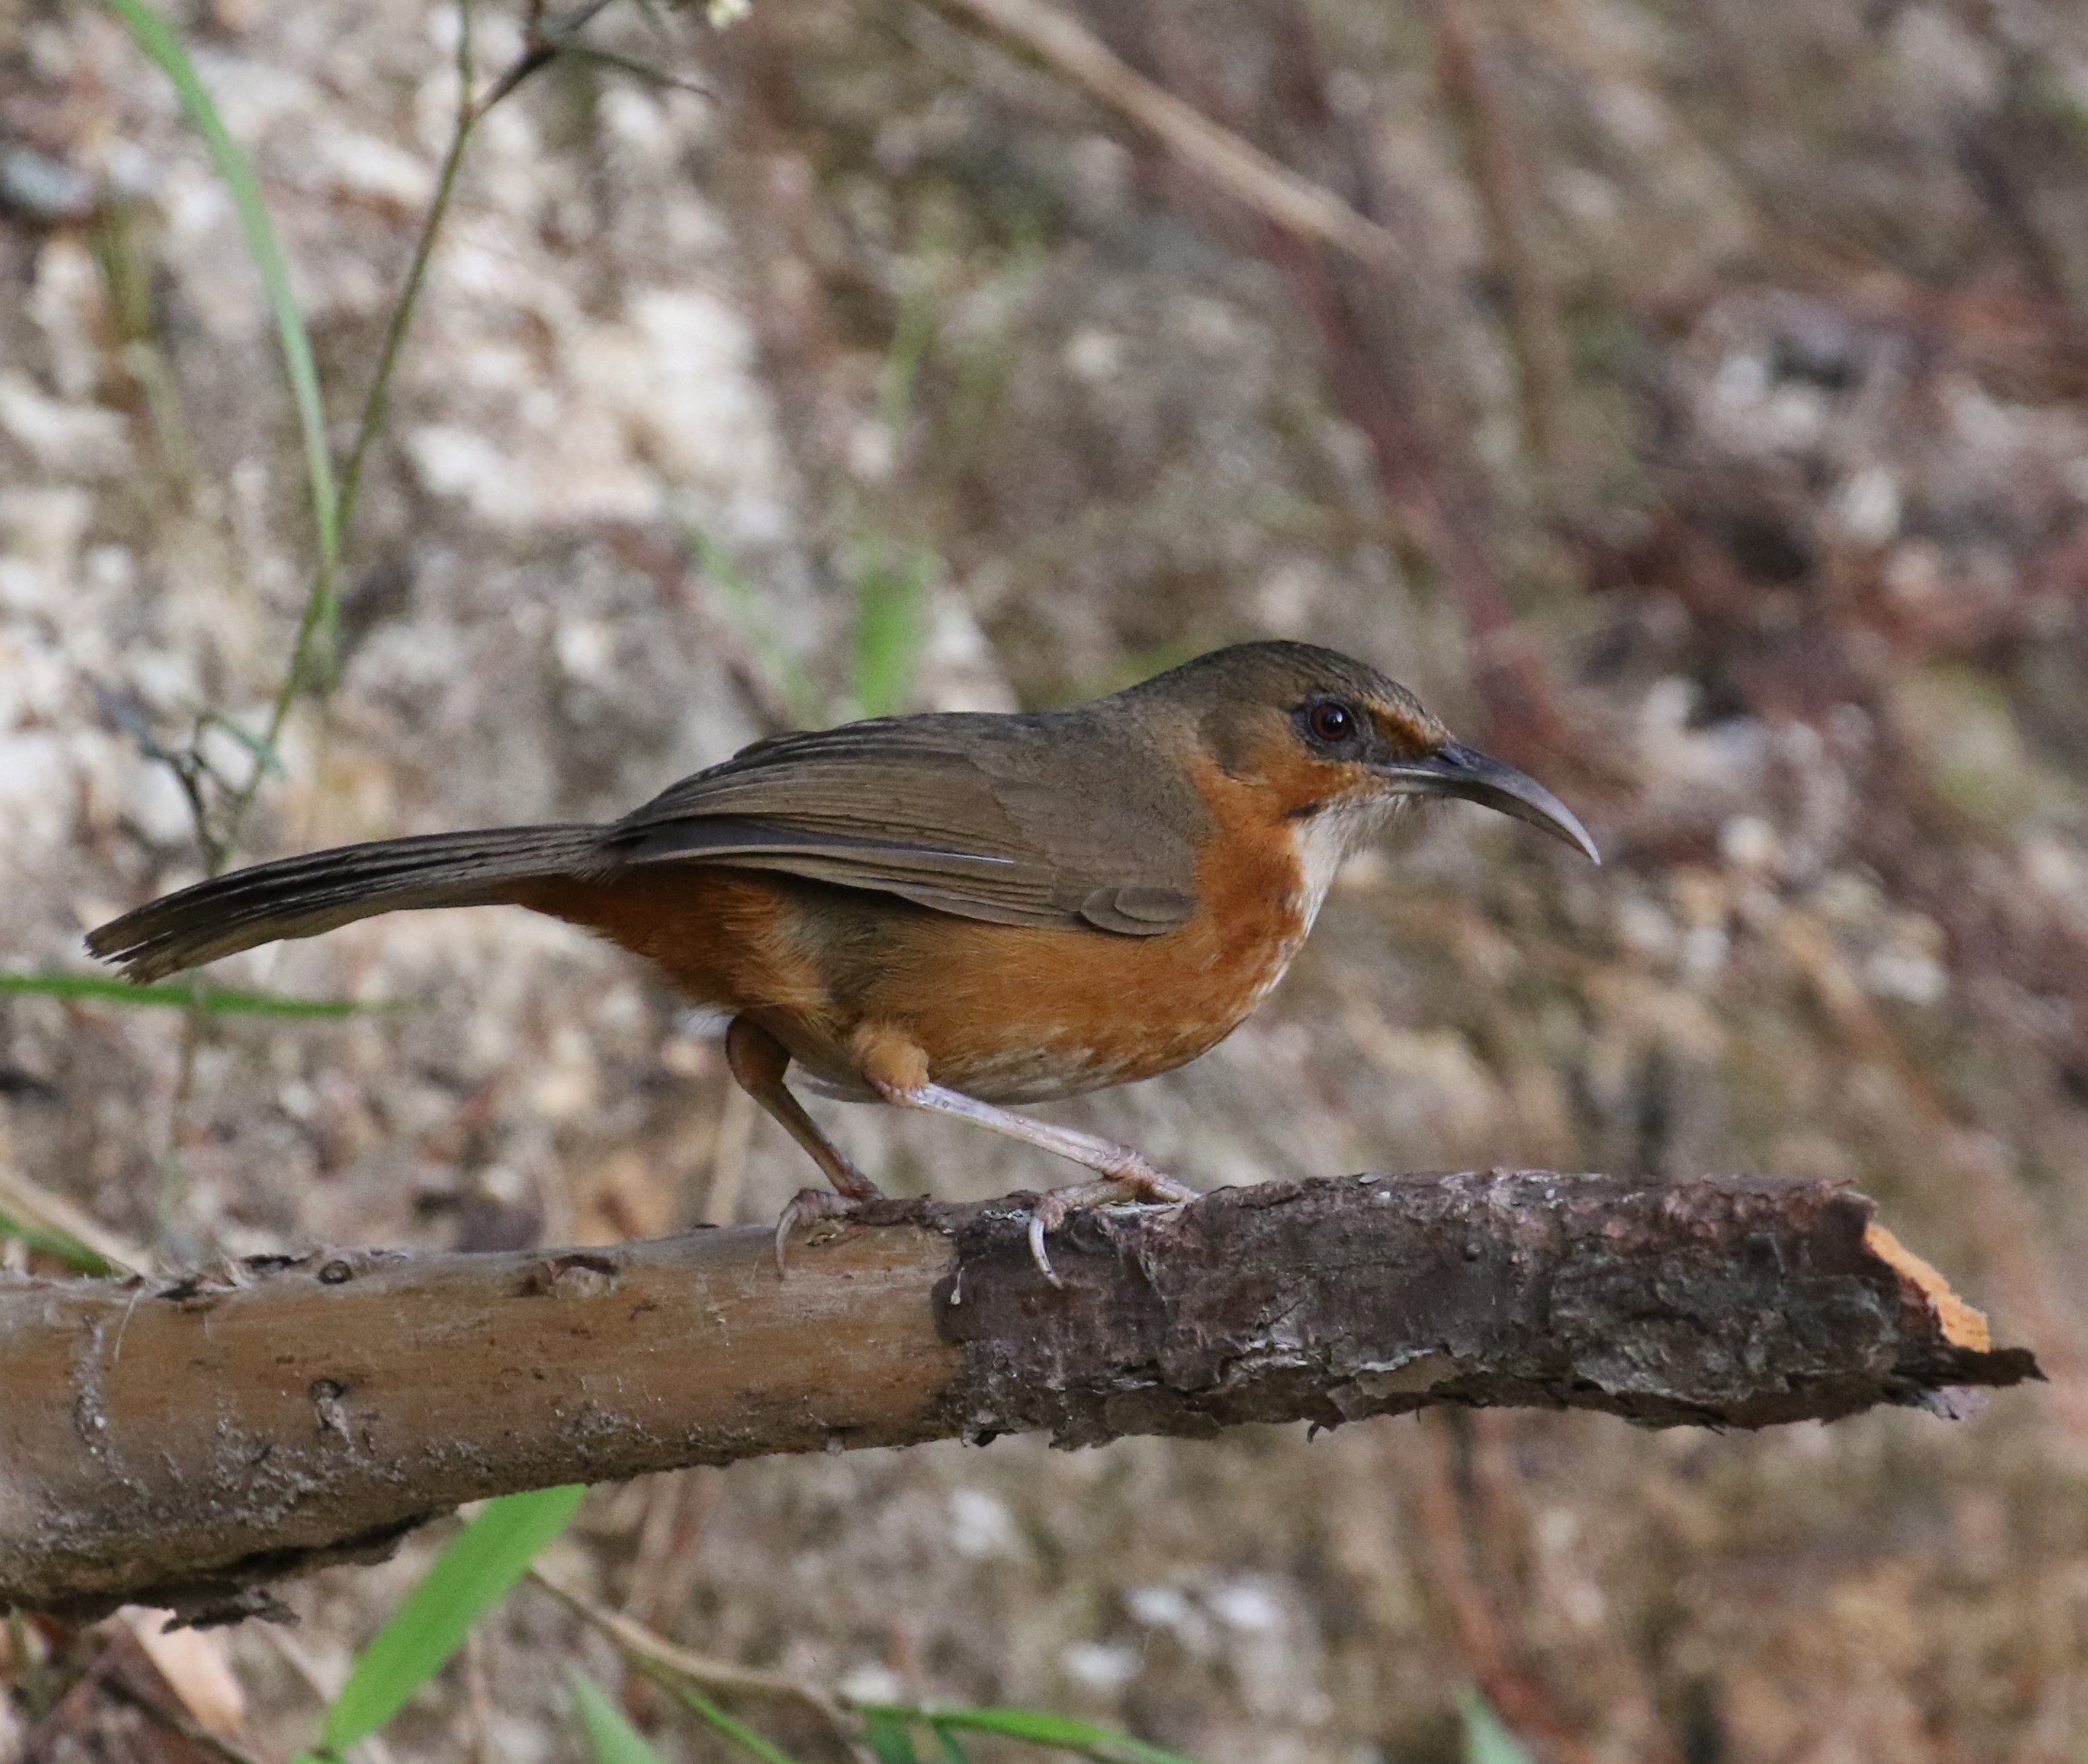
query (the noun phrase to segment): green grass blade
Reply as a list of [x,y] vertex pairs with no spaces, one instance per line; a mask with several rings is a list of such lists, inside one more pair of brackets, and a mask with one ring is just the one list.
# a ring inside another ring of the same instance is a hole
[[336,494],[315,365],[309,338],[293,291],[287,261],[266,208],[252,164],[229,132],[174,29],[141,0],[106,0],[140,51],[167,75],[190,123],[202,136],[214,165],[229,190],[246,234],[247,248],[272,308],[291,391],[301,425],[320,555],[329,566],[337,559],[340,540]]
[[857,617],[853,695],[863,716],[887,715],[903,711],[912,698],[926,636],[928,587],[937,562],[933,553],[916,547],[895,560],[884,541],[879,539],[865,546],[856,584]]
[[919,1764],[918,1756],[907,1725],[888,1711],[879,1711],[866,1715],[864,1741],[878,1764]]
[[645,1661],[634,1663],[713,1729],[759,1764],[797,1764],[797,1761],[747,1723],[737,1719],[691,1685],[663,1670],[653,1668]]
[[502,1599],[541,1549],[562,1531],[584,1497],[584,1487],[572,1485],[507,1497],[490,1502],[450,1544],[356,1662],[325,1718],[320,1749],[337,1753],[382,1728],[417,1689],[436,1673],[463,1642],[473,1624]]
[[96,1276],[107,1276],[123,1271],[87,1244],[57,1228],[20,1220],[0,1211],[0,1239],[11,1239],[24,1244],[30,1250],[47,1254],[61,1262],[69,1271]]
[[1531,1756],[1502,1723],[1484,1698],[1474,1690],[1467,1689],[1459,1694],[1458,1702],[1462,1720],[1465,1764],[1534,1764]]
[[938,334],[939,322],[931,300],[918,294],[903,304],[883,370],[879,395],[879,415],[896,449],[902,442],[904,429],[911,410],[919,370]]
[[764,604],[729,550],[698,527],[686,525],[682,532],[707,582],[721,589],[735,630],[747,646],[765,681],[785,702],[792,715],[803,726],[815,726],[821,720],[821,697],[807,673],[782,647]]
[[195,1009],[207,1014],[250,1014],[290,1019],[336,1019],[392,1007],[360,1004],[348,999],[310,999],[176,982],[143,985],[94,975],[45,974],[0,974],[0,996],[34,996],[106,1001],[122,1005]]
[[575,1706],[596,1764],[662,1764],[658,1754],[631,1723],[608,1696],[591,1678],[575,1671],[570,1679]]
[[929,1720],[936,1730],[988,1733],[1052,1747],[1106,1764],[1196,1764],[1195,1760],[1106,1728],[1051,1712],[1012,1708],[939,1708],[926,1711],[893,1705],[863,1706],[862,1711],[866,1720],[880,1715],[892,1718]]
[[939,1723],[931,1723],[931,1729],[943,1754],[943,1764],[970,1764],[970,1760],[952,1732]]
[[258,771],[282,776],[288,775],[277,745],[265,736],[246,730],[231,720],[212,713],[203,717],[199,724],[199,736],[205,728],[216,728],[246,750],[254,759]]

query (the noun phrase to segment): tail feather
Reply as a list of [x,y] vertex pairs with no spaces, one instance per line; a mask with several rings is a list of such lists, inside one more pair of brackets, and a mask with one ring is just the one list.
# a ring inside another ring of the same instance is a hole
[[581,874],[599,865],[600,828],[583,825],[549,825],[460,832],[375,842],[281,859],[199,883],[148,903],[91,932],[86,942],[92,955],[122,963],[126,977],[144,982],[272,941],[312,936],[356,920],[399,909],[497,903],[510,899],[518,882]]

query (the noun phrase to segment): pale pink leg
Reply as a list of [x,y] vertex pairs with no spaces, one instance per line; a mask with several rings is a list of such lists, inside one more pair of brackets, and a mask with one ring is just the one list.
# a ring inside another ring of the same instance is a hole
[[1055,1287],[1060,1284],[1046,1251],[1046,1236],[1077,1210],[1100,1205],[1140,1200],[1175,1206],[1197,1198],[1197,1192],[1156,1169],[1136,1151],[1102,1138],[1019,1114],[932,1083],[903,1087],[881,1082],[873,1075],[868,1079],[884,1100],[896,1106],[922,1109],[962,1118],[1051,1152],[1097,1172],[1102,1180],[1055,1189],[1044,1195],[1031,1215],[1029,1241],[1036,1265]]

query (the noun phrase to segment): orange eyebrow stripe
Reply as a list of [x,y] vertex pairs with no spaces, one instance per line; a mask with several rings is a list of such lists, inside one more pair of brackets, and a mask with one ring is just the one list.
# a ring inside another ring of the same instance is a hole
[[1374,704],[1366,707],[1381,734],[1392,745],[1416,753],[1425,752],[1434,745],[1437,738],[1435,732],[1412,716],[1395,707]]

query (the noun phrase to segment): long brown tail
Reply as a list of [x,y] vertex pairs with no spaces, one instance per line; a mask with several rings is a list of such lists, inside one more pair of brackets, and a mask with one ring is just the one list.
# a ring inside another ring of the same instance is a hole
[[451,833],[366,844],[278,860],[197,884],[142,906],[88,933],[87,948],[96,957],[122,963],[127,978],[147,981],[275,940],[309,937],[367,916],[401,909],[497,903],[510,899],[517,882],[580,874],[599,861],[600,828],[584,825],[547,825]]

